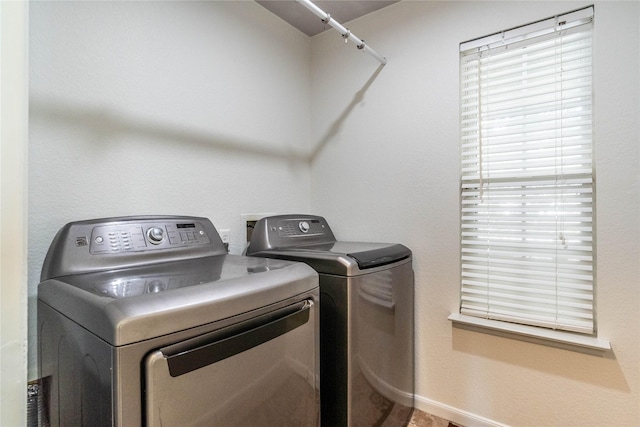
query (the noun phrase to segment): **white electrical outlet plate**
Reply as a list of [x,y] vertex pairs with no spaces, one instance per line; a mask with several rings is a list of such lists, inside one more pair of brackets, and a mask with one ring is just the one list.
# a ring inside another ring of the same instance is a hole
[[230,235],[231,231],[228,229],[219,229],[218,232],[220,236],[223,243],[230,243]]

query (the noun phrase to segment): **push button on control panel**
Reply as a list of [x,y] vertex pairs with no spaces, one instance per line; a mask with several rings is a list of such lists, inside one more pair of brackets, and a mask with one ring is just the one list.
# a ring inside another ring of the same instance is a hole
[[147,246],[142,228],[138,226],[122,227],[124,226],[101,226],[93,228],[92,237],[90,245],[90,252],[95,254],[98,253],[117,253],[125,251],[135,251],[143,249]]
[[182,246],[186,246],[206,244],[210,243],[209,239],[202,226],[200,223],[182,223],[173,225],[167,225],[167,237],[171,245]]

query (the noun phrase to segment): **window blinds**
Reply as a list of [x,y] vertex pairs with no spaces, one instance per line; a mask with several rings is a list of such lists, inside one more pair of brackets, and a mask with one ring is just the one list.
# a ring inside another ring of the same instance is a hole
[[486,318],[585,333],[594,333],[593,238],[592,119],[592,34],[593,6],[466,43],[460,45],[461,110],[461,313]]

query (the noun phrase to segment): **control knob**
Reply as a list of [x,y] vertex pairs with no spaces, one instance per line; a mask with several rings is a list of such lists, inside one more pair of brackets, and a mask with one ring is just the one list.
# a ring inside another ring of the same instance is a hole
[[160,280],[152,280],[151,282],[147,284],[147,292],[150,293],[157,293],[166,290],[167,288],[166,284],[164,283]]
[[310,227],[309,223],[306,221],[301,221],[299,224],[299,228],[303,233],[307,233],[309,231]]
[[161,243],[163,241],[164,237],[164,232],[162,228],[158,227],[152,227],[147,231],[147,235],[150,242],[151,243],[156,245]]

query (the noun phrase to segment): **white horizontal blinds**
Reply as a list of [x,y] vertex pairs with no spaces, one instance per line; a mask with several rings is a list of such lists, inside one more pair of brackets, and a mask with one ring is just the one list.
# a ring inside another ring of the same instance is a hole
[[585,333],[594,333],[593,263],[592,100],[592,27],[593,7],[585,9],[461,45],[461,253],[462,273],[461,314]]

